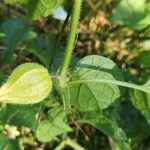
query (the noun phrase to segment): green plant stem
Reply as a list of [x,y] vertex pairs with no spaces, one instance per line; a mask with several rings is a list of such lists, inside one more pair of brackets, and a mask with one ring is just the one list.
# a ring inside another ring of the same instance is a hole
[[74,0],[74,3],[72,12],[71,21],[70,32],[68,37],[67,44],[64,56],[64,58],[61,68],[60,66],[60,70],[59,75],[62,76],[66,76],[69,65],[71,58],[74,45],[77,31],[78,25],[80,14],[82,0]]
[[67,145],[71,147],[75,150],[85,150],[85,149],[81,147],[81,146],[74,142],[69,139],[64,140],[61,144],[60,142],[60,145],[56,146],[58,147],[54,149],[57,150],[61,150]]
[[[58,75],[62,77],[62,79],[65,79],[67,75],[67,73],[71,58],[73,49],[75,42],[78,25],[78,21],[79,22],[81,8],[82,0],[74,0],[73,7],[71,15],[71,19],[70,32],[68,38],[66,47],[63,61],[62,65],[60,66]],[[64,108],[67,111],[65,112],[69,111],[71,106],[70,105],[70,101],[68,93],[66,93],[64,89],[65,89],[66,81],[67,80],[63,80],[59,79],[57,83],[58,87],[57,86],[58,92],[62,100]]]

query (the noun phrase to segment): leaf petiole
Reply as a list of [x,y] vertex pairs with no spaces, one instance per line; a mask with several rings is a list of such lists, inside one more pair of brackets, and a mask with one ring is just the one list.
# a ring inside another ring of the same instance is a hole
[[67,84],[69,86],[73,86],[78,84],[87,83],[100,83],[113,84],[118,85],[124,87],[135,89],[146,93],[150,94],[149,88],[148,90],[143,84],[142,86],[126,82],[122,81],[110,80],[102,79],[98,79],[100,80],[82,80],[72,81]]

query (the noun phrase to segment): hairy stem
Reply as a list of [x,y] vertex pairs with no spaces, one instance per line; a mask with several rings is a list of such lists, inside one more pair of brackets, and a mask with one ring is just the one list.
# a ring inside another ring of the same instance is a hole
[[[71,58],[74,45],[76,37],[76,36],[78,25],[80,14],[82,0],[72,0],[74,1],[71,15],[71,19],[70,32],[68,38],[66,47],[63,61],[62,66],[61,64],[60,69],[58,75],[59,76],[60,76],[65,79],[66,78],[69,65]],[[67,84],[65,84],[67,80],[64,80],[58,79],[57,86],[58,92],[62,100],[65,111],[67,112],[69,111],[71,106],[70,105],[70,100],[68,90],[66,92],[65,85]]]
[[66,48],[64,58],[62,65],[60,69],[59,75],[62,76],[66,76],[69,65],[71,58],[74,45],[77,31],[78,25],[80,14],[82,0],[74,0],[74,3],[72,11],[71,21],[70,32],[69,34]]

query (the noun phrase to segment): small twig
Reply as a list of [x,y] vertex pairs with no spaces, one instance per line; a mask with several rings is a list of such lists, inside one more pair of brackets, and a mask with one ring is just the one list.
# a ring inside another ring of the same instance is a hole
[[80,126],[72,117],[71,120],[73,123],[77,128],[78,129],[79,129],[84,136],[85,137],[85,141],[89,142],[91,140],[89,138]]

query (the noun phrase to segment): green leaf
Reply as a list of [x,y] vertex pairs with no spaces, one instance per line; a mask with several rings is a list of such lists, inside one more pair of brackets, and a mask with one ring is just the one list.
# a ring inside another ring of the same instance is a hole
[[106,108],[113,102],[118,98],[120,97],[120,90],[117,85],[110,84],[97,82],[86,82],[88,80],[93,81],[101,79],[106,79],[114,81],[119,80],[123,80],[123,76],[119,69],[117,67],[110,59],[102,57],[102,56],[91,55],[84,58],[78,62],[74,72],[74,79],[72,80],[81,80],[85,81],[85,82],[80,84],[81,83],[73,84],[75,85],[69,87],[69,91],[71,99],[71,103],[79,110],[82,111],[97,110],[101,110]]
[[129,99],[129,98],[126,94],[123,100],[119,100],[114,103],[108,108],[104,112],[106,116],[115,122],[116,122],[117,125],[123,129],[123,130],[129,138],[132,138],[136,136],[140,136],[149,132],[150,128],[150,127],[145,118],[141,113],[141,112],[136,109],[132,104]]
[[7,107],[1,108],[0,115],[0,124],[4,125],[6,124],[13,125],[21,127],[21,126],[25,126],[33,129],[34,131],[35,129],[37,124],[36,117],[35,119],[36,115],[36,114],[38,111],[38,107],[34,106],[35,105],[26,106],[10,105],[5,106]]
[[[130,99],[135,107],[139,110],[140,110],[143,115],[143,117],[144,115],[146,119],[149,124],[150,124],[150,94],[147,94],[140,91],[134,90],[132,91],[130,91]],[[149,86],[149,91],[150,89],[150,84]]]
[[29,17],[34,20],[36,20],[42,17],[46,17],[51,14],[54,10],[55,9],[62,4],[63,0],[39,0],[35,1],[29,1],[28,6],[29,13]]
[[117,6],[114,12],[111,17],[111,21],[119,25],[125,25],[129,26],[129,27],[134,29],[139,30],[143,29],[149,25],[150,25],[150,16],[148,10],[149,3],[146,3],[146,0],[140,0],[135,3],[135,0],[121,0],[119,4]]
[[[112,61],[106,58],[99,56],[87,56],[78,63],[74,74],[73,81],[69,82],[67,85],[66,90],[68,90],[69,95],[68,97],[70,98],[72,105],[74,105],[78,110],[82,111],[97,110],[101,110],[106,108],[113,102],[118,98],[120,97],[121,92],[118,86],[121,86],[139,90],[148,94],[150,94],[150,80],[145,84],[141,86],[130,83],[129,83],[122,81],[117,81],[120,79],[118,78],[123,79],[121,72],[119,70]],[[76,77],[74,76],[77,75]]]
[[150,68],[150,51],[145,51],[141,53],[140,52],[139,56],[138,56],[134,59],[134,63],[138,65],[140,65],[145,68]]
[[6,82],[0,89],[0,101],[6,103],[25,104],[31,104],[36,103],[41,101],[48,96],[48,95],[52,88],[52,82],[48,72],[44,67],[38,64],[34,63],[26,63],[17,67],[12,73],[9,78]]
[[3,135],[0,135],[0,149],[3,150],[19,150],[20,149],[19,146],[19,142],[16,140],[9,139],[9,138]]
[[61,6],[64,0],[32,0],[34,1],[30,0],[3,0],[6,2],[4,3],[13,4],[22,4],[26,6],[28,10],[28,14],[29,18],[33,19],[31,20],[36,20],[41,18],[42,17],[46,17],[52,13],[57,7]]
[[[43,37],[39,36],[30,42],[28,43],[27,47],[27,51],[33,54],[37,57],[38,57],[41,62],[46,66],[49,67],[50,64],[53,58],[52,57],[54,54],[56,48],[57,40],[57,39],[56,35],[48,35],[50,36],[45,36]],[[60,50],[59,52],[56,53],[59,54],[60,54]]]
[[30,35],[32,31],[25,19],[20,18],[18,19],[9,19],[4,22],[0,27],[1,35],[2,33],[6,36],[1,37],[2,42],[6,45],[6,49],[4,49],[2,54],[1,55],[0,61],[2,61],[4,63],[10,63],[12,59],[12,55],[16,49],[18,45],[21,42],[26,39],[33,38],[28,36]]
[[64,119],[66,115],[66,112],[64,111],[60,108],[55,108],[51,110],[50,109],[49,116],[49,120],[45,120],[41,122],[38,126],[36,133],[36,138],[37,136],[38,140],[44,142],[48,142],[55,138],[56,136],[72,131],[72,129],[65,123]]
[[115,123],[99,112],[95,111],[90,111],[92,112],[87,112],[83,113],[82,119],[78,121],[81,123],[88,123],[92,125],[107,135],[107,136],[112,138],[115,143],[115,145],[113,145],[115,150],[129,150],[131,149],[127,138],[126,135],[121,128],[118,127]]
[[26,4],[30,1],[28,0],[4,0],[5,3],[10,4],[18,4],[16,3],[22,4]]

